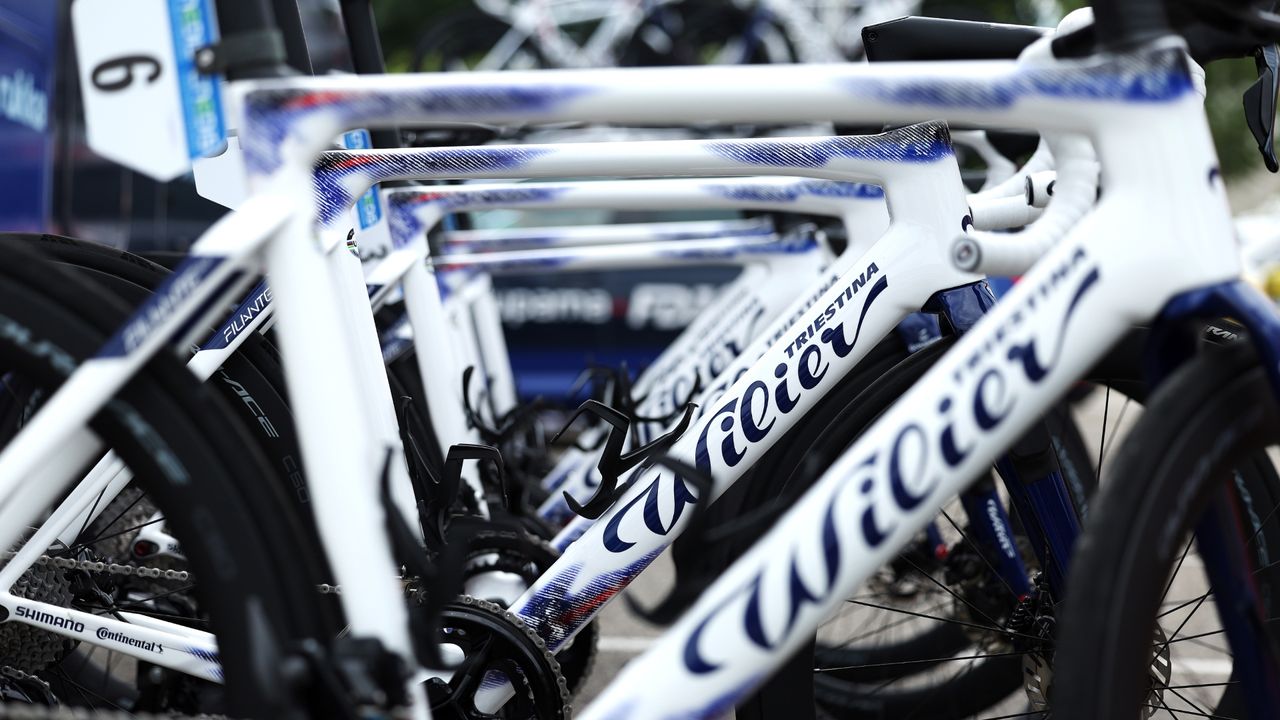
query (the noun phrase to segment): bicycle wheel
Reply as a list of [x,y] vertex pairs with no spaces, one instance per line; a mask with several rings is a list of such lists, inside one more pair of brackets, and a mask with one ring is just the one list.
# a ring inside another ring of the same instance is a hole
[[[993,706],[1016,691],[1024,682],[1022,651],[1012,645],[1006,625],[1026,602],[995,574],[987,558],[993,552],[971,533],[960,508],[948,508],[938,517],[936,534],[924,534],[872,580],[865,592],[850,599],[848,609],[823,627],[816,646],[802,651],[752,699],[738,709],[740,717],[770,717],[781,710],[813,704],[835,716],[876,718],[912,715],[936,718],[965,718]],[[822,409],[791,432],[779,453],[767,457],[755,468],[755,475],[769,480],[748,484],[740,509],[774,502],[789,486],[792,497],[821,475],[852,442],[950,347],[952,339],[945,339],[895,364],[892,354],[865,365],[834,394],[840,405]],[[1046,442],[1064,475],[1078,479],[1072,501],[1081,508],[1096,478],[1089,455],[1065,409],[1059,407],[1043,422]],[[1043,533],[1036,519],[1012,514],[1016,541],[1029,568],[1036,569],[1036,557],[1026,549],[1032,533]],[[742,545],[729,550],[729,561]]]
[[[261,335],[254,334],[244,340],[240,347],[209,380],[209,385],[225,398],[229,406],[238,413],[281,482],[286,484],[286,492],[300,504],[299,518],[309,524],[311,516],[304,472],[291,413],[287,404],[283,371],[275,351]],[[6,237],[33,244],[49,258],[89,277],[103,289],[133,308],[141,304],[171,273],[168,268],[129,252],[72,238],[47,234],[5,233]],[[315,570],[318,582],[325,582],[332,576],[320,557],[321,564]]]
[[[257,717],[285,717],[294,715],[296,698],[289,696],[290,682],[280,674],[287,643],[303,638],[329,636],[339,628],[316,607],[314,587],[291,559],[306,550],[291,511],[272,484],[256,480],[263,475],[262,459],[220,400],[195,384],[189,373],[170,356],[159,356],[92,421],[91,428],[123,459],[147,493],[165,513],[165,520],[182,539],[192,573],[203,580],[194,591],[218,640],[230,712]],[[0,365],[8,375],[47,392],[56,388],[76,363],[92,355],[126,316],[126,310],[112,297],[35,255],[22,243],[0,238],[0,247],[12,261],[0,270]]]
[[1060,629],[1053,690],[1055,712],[1066,718],[1204,717],[1249,718],[1243,703],[1245,669],[1233,661],[1218,612],[1222,598],[1212,591],[1196,549],[1207,541],[1194,532],[1216,497],[1230,496],[1236,519],[1217,541],[1234,544],[1249,569],[1262,605],[1257,637],[1262,642],[1276,642],[1275,613],[1280,591],[1275,558],[1280,557],[1280,482],[1266,448],[1280,444],[1280,417],[1270,385],[1246,342],[1206,349],[1162,384],[1106,472],[1116,480],[1105,484],[1075,558]]

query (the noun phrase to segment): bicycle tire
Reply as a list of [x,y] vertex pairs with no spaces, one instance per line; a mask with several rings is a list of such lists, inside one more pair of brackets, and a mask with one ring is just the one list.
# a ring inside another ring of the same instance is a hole
[[[1055,712],[1066,718],[1139,718],[1149,672],[1153,628],[1162,598],[1160,594],[1182,544],[1173,540],[1188,533],[1227,473],[1234,470],[1248,492],[1238,494],[1237,501],[1253,505],[1241,513],[1244,529],[1259,538],[1247,560],[1264,569],[1280,550],[1280,522],[1266,510],[1280,504],[1280,478],[1262,450],[1280,439],[1280,416],[1270,384],[1247,343],[1241,342],[1225,347],[1209,347],[1181,367],[1157,389],[1144,414],[1114,456],[1107,475],[1122,479],[1105,484],[1094,514],[1079,544],[1069,579],[1071,589],[1061,619],[1055,666]],[[1260,594],[1267,617],[1274,617],[1279,592],[1273,572],[1257,581],[1266,585]],[[1217,707],[1238,702],[1239,684],[1227,688]]]
[[[294,700],[283,693],[290,684],[277,674],[288,642],[304,638],[327,637],[338,629],[315,609],[314,588],[291,560],[293,552],[306,552],[299,536],[291,533],[290,512],[268,483],[255,482],[262,472],[262,458],[240,430],[221,399],[201,388],[174,357],[161,352],[91,423],[91,427],[130,465],[139,481],[166,511],[167,520],[183,538],[201,538],[187,547],[192,570],[209,583],[196,591],[203,607],[208,609],[224,663],[231,712],[252,717],[292,717]],[[0,320],[7,328],[0,340],[0,355],[7,365],[51,388],[60,384],[75,363],[93,355],[128,314],[117,299],[38,256],[20,242],[0,238],[0,246],[11,261],[0,272]],[[274,524],[263,523],[263,512],[276,516]]]

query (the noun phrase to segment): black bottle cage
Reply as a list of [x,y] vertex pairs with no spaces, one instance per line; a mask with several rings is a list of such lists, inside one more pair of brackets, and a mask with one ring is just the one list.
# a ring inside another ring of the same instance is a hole
[[[380,484],[380,495],[386,519],[387,530],[397,561],[404,565],[408,572],[430,587],[430,592],[418,593],[419,603],[410,614],[415,655],[425,668],[448,669],[439,651],[439,644],[434,641],[441,609],[462,590],[464,542],[453,548],[446,548],[435,554],[435,562],[428,562],[428,549],[423,547],[396,506],[391,493],[391,464],[394,460],[394,453],[387,451]],[[440,532],[443,547],[443,526]]]
[[462,490],[461,471],[465,460],[491,461],[496,469],[499,484],[502,488],[504,503],[512,493],[506,481],[504,462],[500,451],[492,446],[460,443],[450,447],[447,453],[441,478],[434,480],[438,486],[432,491],[420,495],[419,511],[425,537],[432,548],[443,548],[447,543],[447,527],[450,511],[459,498]]
[[498,443],[501,438],[500,430],[487,426],[472,404],[469,390],[476,366],[468,366],[464,371],[462,377],[462,399],[464,407],[464,414],[469,425],[478,431],[482,439],[487,443]]
[[477,430],[485,443],[495,446],[499,446],[510,440],[515,433],[522,428],[530,426],[538,419],[538,413],[549,405],[540,395],[527,403],[517,405],[497,420],[497,427],[486,425],[472,404],[469,391],[475,368],[473,365],[464,369],[463,378],[462,397],[465,416],[469,425]]
[[581,504],[565,491],[563,495],[571,510],[576,514],[589,519],[597,519],[612,505],[618,494],[618,481],[621,475],[635,467],[642,461],[658,452],[665,452],[688,428],[696,406],[687,404],[682,418],[675,428],[651,442],[628,453],[622,453],[630,423],[625,414],[598,401],[589,400],[582,403],[552,440],[554,442],[580,417],[585,414],[595,415],[612,426],[606,439],[597,468],[601,475],[601,481],[590,499],[585,504]]

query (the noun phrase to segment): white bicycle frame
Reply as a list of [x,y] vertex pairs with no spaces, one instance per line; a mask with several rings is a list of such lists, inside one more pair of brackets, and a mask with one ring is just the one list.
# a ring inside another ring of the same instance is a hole
[[[842,589],[876,566],[973,473],[1034,418],[1135,319],[1149,317],[1177,292],[1239,277],[1239,264],[1230,248],[1229,216],[1213,175],[1216,164],[1199,101],[1191,100],[1177,41],[1166,41],[1159,51],[1028,68],[1010,62],[808,67],[698,68],[496,74],[294,79],[232,84],[245,118],[240,126],[256,196],[205,234],[180,272],[96,358],[84,364],[0,456],[0,526],[8,542],[66,483],[24,483],[36,469],[64,478],[74,471],[60,464],[57,450],[222,284],[261,246],[283,322],[279,327],[317,513],[328,556],[345,589],[341,599],[355,634],[375,637],[408,656],[405,617],[388,550],[377,543],[349,544],[344,537],[378,538],[383,512],[371,480],[379,475],[386,452],[367,431],[379,409],[367,407],[355,388],[319,378],[309,358],[326,357],[325,376],[351,377],[356,364],[344,342],[357,328],[307,318],[344,318],[310,219],[309,163],[342,128],[429,120],[690,122],[709,119],[783,123],[818,116],[853,122],[907,121],[936,115],[967,123],[1088,132],[1096,140],[1108,191],[1097,212],[1043,263],[908,396],[914,407],[936,407],[940,386],[995,389],[964,371],[967,361],[992,360],[983,350],[1008,345],[1026,317],[1070,307],[1097,319],[1083,338],[1079,324],[1066,326],[1061,356],[1039,383],[1010,378],[1008,398],[1018,400],[964,462],[906,490],[929,499],[903,511],[878,504],[892,493],[891,483],[878,475],[870,485],[880,522],[899,521],[872,552],[840,555],[835,566]],[[667,536],[626,521],[627,552],[598,550],[607,523],[598,523],[514,608],[557,648],[579,623],[558,614],[586,587],[603,601],[615,593],[667,543]],[[805,526],[776,541],[775,548],[803,541],[824,524],[813,505],[831,499],[829,478],[797,508],[809,511]],[[854,448],[856,456],[873,446],[891,449],[895,422],[914,426],[901,403]],[[692,673],[662,668],[699,687],[678,697],[705,710],[709,691],[732,672]],[[1092,277],[1094,259],[1110,268],[1072,303],[1061,301],[1052,288]],[[791,159],[833,174],[842,164],[873,161],[824,155]],[[1139,218],[1125,211],[1158,200],[1171,211]],[[866,316],[878,329],[882,323],[887,297]],[[811,605],[799,611],[806,630],[822,609]],[[726,394],[739,395],[756,379],[747,374]],[[783,557],[754,551],[745,559],[760,562]],[[899,152],[880,156],[889,165],[912,155]],[[788,159],[770,152],[753,160],[772,163]],[[763,667],[759,653],[746,652],[743,661]],[[1184,151],[1175,157],[1161,151],[1174,142]],[[1133,276],[1148,284],[1139,298]],[[936,206],[919,196],[902,202]],[[938,262],[933,271],[955,278]],[[602,700],[619,702],[618,689]],[[793,339],[775,346],[785,354]]]
[[[627,183],[568,183],[555,186],[547,184],[544,189],[570,194],[560,205],[594,207],[604,205],[659,208],[684,203],[690,207],[742,207],[744,202],[734,197],[771,193],[770,200],[744,204],[748,207],[797,209],[841,207],[843,212],[865,212],[849,208],[847,199],[839,203],[834,200],[846,195],[875,199],[881,194],[874,188],[842,188],[838,184],[789,179],[756,178],[745,181],[640,181],[628,190]],[[72,613],[64,623],[46,620],[64,608],[12,596],[15,620],[43,626],[87,642],[114,640],[121,652],[210,680],[221,681],[222,672],[217,660],[216,644],[211,634],[132,613],[125,614],[126,622],[104,618],[97,631],[81,617]],[[91,508],[99,513],[132,477],[121,468],[106,486],[101,480],[81,483],[72,495],[41,528],[42,534],[73,532],[82,525]],[[438,196],[437,202],[455,212],[537,202],[539,196],[520,186],[469,185],[425,188]],[[32,542],[0,572],[0,581],[10,584],[33,563],[46,543]],[[271,314],[261,294],[253,301],[257,314],[237,336],[241,339]],[[215,368],[208,358],[224,355],[239,344],[232,342],[216,351],[208,351],[191,362],[194,368]],[[336,257],[350,269],[355,263],[347,253],[338,252]],[[702,200],[689,200],[693,192],[702,192]],[[171,651],[174,647],[189,649],[181,655]],[[774,272],[784,275],[786,265],[779,265]],[[792,258],[789,268],[798,272],[800,268]],[[443,217],[443,213],[432,216],[429,225]],[[399,281],[382,276],[389,286]],[[463,347],[466,343],[456,342],[453,347]],[[419,207],[436,204],[418,202]],[[347,282],[353,277],[346,269]],[[438,372],[428,377],[441,378]],[[410,487],[404,481],[398,487]]]
[[[873,187],[790,178],[751,178],[716,180],[683,179],[488,185],[433,186],[411,190],[384,191],[394,247],[371,245],[361,248],[363,256],[379,260],[365,269],[375,308],[393,287],[402,286],[414,339],[455,337],[439,293],[439,285],[427,264],[426,233],[448,214],[496,207],[654,209],[754,209],[837,215],[876,232],[880,226],[864,224],[872,217],[883,217],[881,192]],[[704,141],[625,143],[602,145],[525,146],[530,153],[558,153],[557,163],[512,165],[505,172],[518,177],[545,177],[644,174],[658,167],[663,174],[707,174],[707,170],[688,171],[687,164]],[[503,147],[412,151],[396,156],[408,164],[401,168],[361,151],[332,151],[324,156],[333,166],[358,168],[360,174],[347,174],[332,182],[321,182],[317,189],[325,218],[339,218],[350,197],[357,197],[371,184],[393,172],[406,179],[440,176],[437,158],[471,157],[478,168],[472,175],[499,175],[484,158],[505,153]],[[419,347],[419,373],[429,398],[451,398],[429,406],[443,449],[454,443],[476,441],[462,411],[461,378],[472,345],[466,340],[452,344],[449,355]],[[796,273],[803,282],[809,262],[797,257],[762,255],[758,260],[775,265],[774,276]],[[798,288],[768,284],[752,290],[764,313],[789,299],[767,300],[775,295],[799,292]],[[637,152],[646,152],[652,160],[648,170],[624,172],[627,160]],[[744,172],[741,166],[726,162],[724,172]],[[462,171],[446,170],[442,175],[459,175]]]
[[766,219],[637,222],[602,225],[539,226],[530,227],[520,226],[490,229],[454,230],[443,232],[439,239],[444,253],[486,252],[510,249],[526,249],[534,247],[570,247],[725,237],[745,237],[775,233],[774,223]]
[[[890,217],[900,219],[871,249],[881,251],[880,259],[850,271],[832,291],[829,312],[835,318],[837,309],[852,313],[855,303],[866,303],[856,326],[835,342],[850,368],[869,350],[872,341],[858,342],[858,338],[880,338],[909,313],[919,310],[936,290],[972,283],[978,277],[952,268],[946,248],[968,210],[945,127],[924,124],[873,137],[723,141],[692,141],[617,143],[608,154],[618,156],[605,163],[584,146],[494,148],[494,158],[482,172],[530,177],[552,172],[581,175],[598,163],[598,172],[617,175],[622,167],[637,173],[668,172],[665,168],[674,159],[698,174],[741,171],[742,166],[785,174],[801,171],[828,178],[885,184]],[[418,150],[333,152],[331,163],[343,171],[334,173],[321,207],[345,205],[345,198],[360,195],[371,181],[415,177],[447,163],[448,151]],[[557,613],[527,605],[548,597],[545,576],[513,607],[549,632],[548,645],[557,649],[568,639],[567,626],[558,624]],[[672,448],[672,454],[693,460],[696,443],[713,416],[709,414]],[[912,267],[901,274],[918,282],[890,284],[880,269],[892,260]],[[581,568],[580,543],[568,548],[563,558],[575,576]],[[622,572],[641,569],[657,552],[652,547]],[[411,224],[391,200],[393,227]],[[793,405],[800,411],[773,424],[783,429],[805,410]],[[808,390],[818,386],[815,379],[800,372],[800,381]],[[759,444],[745,458],[748,462],[763,453],[768,444]],[[608,513],[593,529],[612,524]],[[554,603],[571,601],[571,594],[546,601]],[[624,512],[636,502],[616,505]],[[797,352],[796,358],[809,358],[807,353]],[[460,175],[454,162],[449,172]],[[636,487],[646,487],[644,475]],[[566,589],[563,583],[549,592]]]
[[[453,288],[443,301],[446,313],[460,315],[460,320],[475,326],[475,353],[483,379],[472,407],[491,410],[491,417],[500,417],[517,405],[516,393],[500,315],[493,292],[491,278],[496,275],[552,270],[556,273],[664,267],[684,267],[709,264],[762,265],[769,273],[770,260],[784,259],[793,254],[817,251],[818,243],[812,226],[782,236],[775,234],[752,234],[617,244],[508,250],[500,252],[448,253],[432,259],[432,265],[441,275],[441,284]],[[776,282],[795,282],[800,272],[772,273]]]

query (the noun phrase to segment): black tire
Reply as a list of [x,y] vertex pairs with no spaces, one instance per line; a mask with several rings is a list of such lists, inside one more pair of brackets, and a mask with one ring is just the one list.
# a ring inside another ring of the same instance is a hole
[[[186,543],[191,569],[202,581],[196,595],[211,617],[211,628],[218,637],[228,690],[228,710],[235,714],[256,717],[289,717],[297,714],[297,699],[289,696],[289,682],[280,675],[286,643],[303,638],[328,638],[338,628],[316,608],[314,587],[293,559],[308,551],[292,512],[273,484],[258,481],[264,471],[262,458],[220,399],[200,387],[177,359],[162,352],[91,422],[92,429],[128,463],[138,481],[166,512],[166,520]],[[0,271],[0,357],[5,367],[48,389],[60,384],[74,365],[93,355],[128,314],[117,299],[32,253],[30,245],[0,237],[0,248],[9,260]]]
[[[1234,496],[1242,531],[1250,536],[1244,559],[1254,568],[1265,619],[1274,619],[1280,595],[1273,559],[1280,556],[1280,520],[1273,511],[1280,502],[1280,479],[1263,449],[1280,441],[1280,417],[1269,382],[1246,342],[1224,347],[1209,347],[1163,382],[1105,473],[1117,481],[1105,483],[1073,562],[1069,583],[1070,590],[1061,619],[1051,699],[1057,717],[1105,720],[1139,717],[1151,688],[1152,638],[1170,575],[1182,554],[1184,545],[1212,497],[1226,485]],[[1226,690],[1215,708],[1204,708],[1214,717],[1244,717],[1237,683]],[[1274,622],[1267,625],[1272,643],[1278,639]]]

